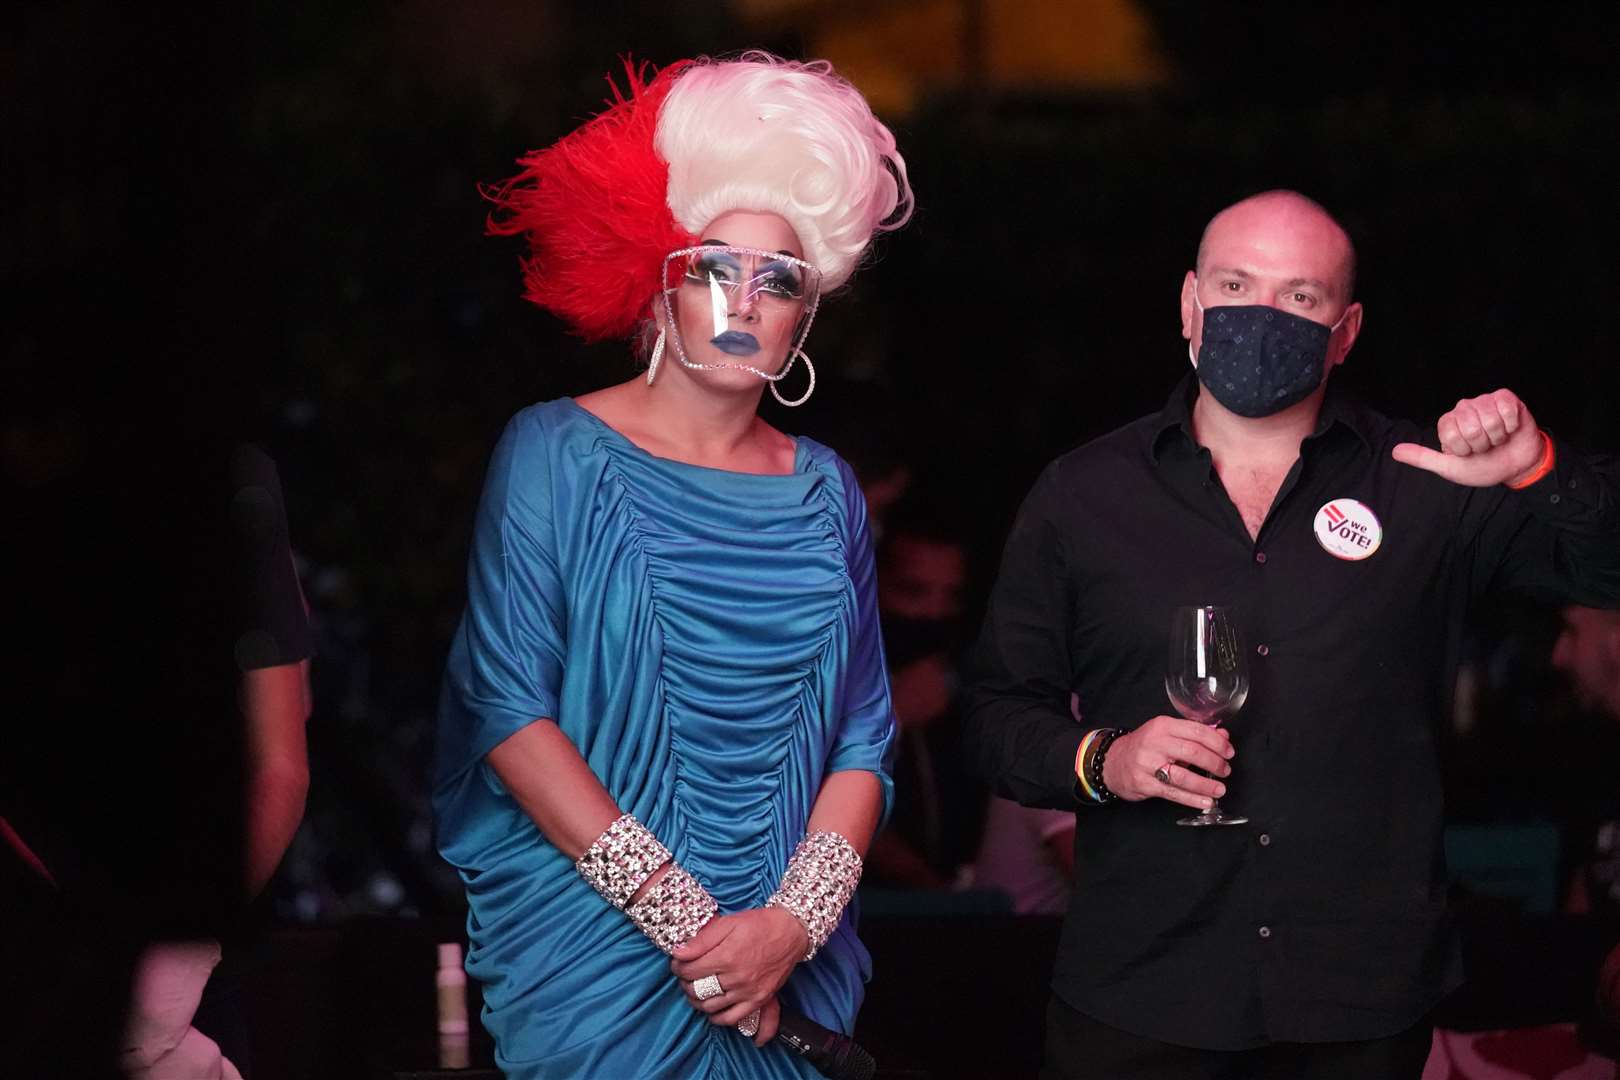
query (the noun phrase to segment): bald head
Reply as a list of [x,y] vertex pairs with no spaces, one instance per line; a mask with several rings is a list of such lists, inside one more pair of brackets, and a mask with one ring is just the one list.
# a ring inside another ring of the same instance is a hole
[[1347,232],[1318,202],[1292,190],[1272,190],[1253,195],[1220,211],[1210,220],[1201,237],[1195,269],[1203,277],[1213,256],[1237,248],[1257,247],[1270,250],[1288,246],[1304,246],[1312,251],[1325,269],[1324,280],[1341,306],[1352,300],[1356,269],[1355,250]]

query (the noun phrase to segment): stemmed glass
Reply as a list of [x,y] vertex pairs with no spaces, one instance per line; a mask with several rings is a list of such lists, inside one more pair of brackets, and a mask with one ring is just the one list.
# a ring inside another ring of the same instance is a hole
[[[1236,714],[1244,704],[1249,690],[1249,675],[1239,634],[1227,608],[1218,606],[1179,607],[1173,612],[1165,687],[1171,703],[1182,717],[1215,727]],[[1217,800],[1197,816],[1179,819],[1176,825],[1191,826],[1244,824],[1249,818],[1223,813]]]

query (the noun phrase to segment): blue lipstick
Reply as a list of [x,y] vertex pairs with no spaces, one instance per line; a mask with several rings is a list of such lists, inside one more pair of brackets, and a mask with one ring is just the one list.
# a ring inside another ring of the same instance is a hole
[[710,343],[722,352],[735,356],[751,356],[760,351],[761,345],[751,333],[729,330],[710,339]]

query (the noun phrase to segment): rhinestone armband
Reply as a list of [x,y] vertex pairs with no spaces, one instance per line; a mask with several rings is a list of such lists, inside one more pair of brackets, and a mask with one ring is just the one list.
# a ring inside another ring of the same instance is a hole
[[804,926],[809,937],[809,946],[803,960],[810,960],[833,932],[858,883],[862,867],[861,858],[849,841],[835,832],[817,831],[807,835],[797,846],[779,886],[766,905],[782,908],[795,916]]
[[640,887],[657,869],[671,859],[671,853],[633,815],[625,814],[614,821],[575,863],[576,870],[594,889],[617,908],[623,910]]
[[717,903],[698,882],[680,866],[672,863],[666,873],[646,895],[626,909],[626,913],[638,928],[661,950],[668,953],[691,940],[718,911]]

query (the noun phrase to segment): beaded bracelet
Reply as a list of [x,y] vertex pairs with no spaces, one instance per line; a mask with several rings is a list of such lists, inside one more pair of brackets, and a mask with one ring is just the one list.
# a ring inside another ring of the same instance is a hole
[[[625,814],[613,822],[590,846],[575,863],[576,871],[614,907],[625,911],[635,925],[660,949],[667,953],[690,940],[719,911],[716,901],[673,859],[671,853],[633,815]],[[661,867],[669,863],[669,870],[641,900],[631,903],[634,893]]]
[[809,961],[828,939],[840,920],[843,910],[853,895],[862,870],[861,857],[847,839],[835,832],[817,831],[809,834],[800,842],[791,858],[778,888],[768,901],[767,906],[782,908],[797,918],[805,927],[810,942],[802,960]]
[[1113,742],[1125,732],[1119,729],[1107,729],[1105,734],[1100,737],[1092,755],[1091,764],[1091,782],[1103,802],[1113,801],[1117,799],[1117,795],[1109,789],[1104,780],[1104,767],[1106,755]]

